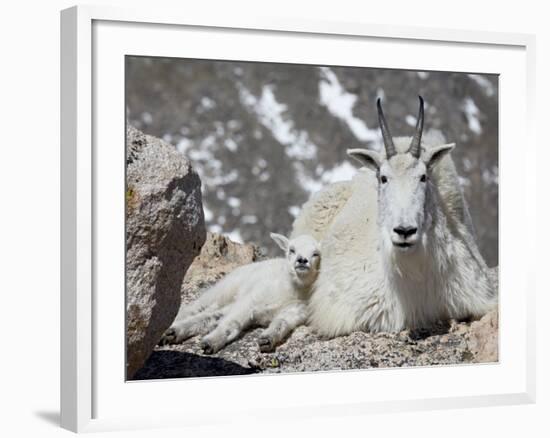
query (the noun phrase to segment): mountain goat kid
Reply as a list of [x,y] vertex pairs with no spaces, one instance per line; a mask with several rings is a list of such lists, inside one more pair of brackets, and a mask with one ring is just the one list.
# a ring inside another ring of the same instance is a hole
[[461,190],[457,173],[449,153],[456,145],[422,140],[424,116],[423,101],[421,97],[415,135],[411,138],[391,136],[378,99],[378,114],[385,150],[381,152],[365,149],[350,149],[347,153],[363,165],[351,182],[329,186],[308,201],[293,225],[293,235],[308,233],[320,241],[323,254],[323,268],[316,283],[316,289],[310,300],[310,325],[321,334],[328,337],[344,335],[356,330],[376,332],[385,331],[394,332],[405,328],[426,327],[439,320],[482,316],[496,304],[497,293],[492,276],[476,245],[469,213]]
[[261,352],[272,351],[279,344],[298,326],[305,323],[307,316],[307,302],[320,268],[320,254],[318,242],[309,235],[302,235],[290,240],[279,234],[271,233],[271,237],[285,253],[286,257],[267,260],[239,267],[227,275],[190,305],[182,305],[173,324],[164,334],[160,344],[180,343],[191,337],[208,333],[200,343],[205,354],[215,353],[234,340],[247,328],[255,326],[267,327],[262,333],[258,341]]

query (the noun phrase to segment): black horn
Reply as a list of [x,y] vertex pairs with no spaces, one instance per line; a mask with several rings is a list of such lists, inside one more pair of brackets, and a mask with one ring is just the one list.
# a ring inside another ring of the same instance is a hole
[[393,140],[385,119],[381,104],[381,100],[382,99],[378,98],[377,103],[378,115],[379,123],[381,131],[386,152],[387,159],[391,158],[391,157],[397,153],[394,145]]
[[421,142],[424,120],[424,101],[422,97],[418,96],[420,101],[419,105],[419,109],[415,133],[412,139],[410,146],[409,151],[414,157],[419,158],[421,150]]

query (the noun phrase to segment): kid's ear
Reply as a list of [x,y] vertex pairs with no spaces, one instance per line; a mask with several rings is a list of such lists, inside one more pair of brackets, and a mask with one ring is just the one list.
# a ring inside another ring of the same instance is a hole
[[449,143],[451,144],[446,144],[434,147],[426,152],[426,156],[425,160],[426,166],[430,169],[434,167],[442,158],[453,150],[455,146],[455,143]]
[[285,253],[286,253],[287,250],[289,245],[289,241],[288,238],[280,234],[274,233],[270,233],[270,236]]
[[377,152],[372,150],[360,148],[354,149],[348,149],[347,154],[358,161],[364,166],[369,168],[375,172],[378,172],[382,161],[380,154]]

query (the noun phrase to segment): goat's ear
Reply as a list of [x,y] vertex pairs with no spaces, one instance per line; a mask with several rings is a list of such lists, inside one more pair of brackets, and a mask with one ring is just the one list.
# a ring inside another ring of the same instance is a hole
[[382,160],[381,156],[378,152],[371,150],[359,148],[354,149],[348,149],[347,154],[358,161],[364,166],[369,168],[375,172],[379,171]]
[[270,233],[270,236],[285,253],[286,253],[287,250],[289,245],[289,241],[288,238],[280,234],[274,233]]
[[453,150],[455,146],[455,143],[449,143],[451,144],[446,144],[434,147],[426,151],[425,162],[429,169],[433,168],[442,158]]

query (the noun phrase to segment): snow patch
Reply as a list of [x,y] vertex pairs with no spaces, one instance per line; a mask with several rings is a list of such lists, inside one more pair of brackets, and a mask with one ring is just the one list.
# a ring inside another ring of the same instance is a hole
[[231,208],[236,208],[240,207],[241,203],[241,200],[235,197],[229,197],[227,200],[227,202]]
[[257,216],[253,215],[245,215],[241,217],[241,222],[245,224],[255,224],[259,221],[258,220]]
[[233,231],[226,233],[226,236],[229,237],[230,240],[237,243],[244,243],[244,241],[240,232],[238,229],[233,230]]
[[141,118],[143,122],[143,123],[147,124],[151,124],[153,120],[152,114],[148,112],[144,112],[141,114]]
[[260,174],[258,179],[259,179],[260,182],[264,182],[270,179],[271,175],[269,172],[265,171]]
[[407,115],[405,119],[406,123],[411,126],[415,126],[417,121],[416,117],[415,117],[411,115]]
[[222,232],[222,228],[220,225],[216,224],[212,224],[208,226],[208,231],[219,234]]
[[295,172],[296,177],[302,189],[311,194],[318,192],[323,186],[323,184],[321,181],[311,178],[308,174],[302,162],[295,161],[297,162],[293,162],[293,165]]
[[223,164],[221,160],[215,158],[214,153],[219,147],[221,141],[216,134],[211,134],[206,137],[197,145],[186,137],[182,138],[176,145],[178,151],[187,155],[189,159],[196,163],[200,163],[200,165],[194,166],[195,171],[197,172],[204,186],[215,191],[215,186],[225,185],[238,180],[239,174],[237,170],[233,168],[229,173],[223,174]]
[[278,102],[275,97],[272,86],[266,85],[262,88],[262,96],[258,99],[248,90],[244,86],[240,85],[240,97],[242,102],[256,113],[262,125],[269,129],[277,141],[287,147],[285,153],[291,158],[306,160],[315,158],[318,149],[316,145],[310,141],[307,132],[295,129],[294,124],[291,120],[285,120],[283,114],[287,110],[287,106]]
[[492,97],[495,93],[495,88],[491,82],[485,76],[477,74],[469,74],[468,77],[474,81],[481,88],[482,88],[485,93],[488,97]]
[[203,161],[208,162],[208,165],[215,168],[219,168],[221,166],[221,162],[219,160],[215,160],[213,154],[207,149],[198,148],[200,149],[195,149],[189,150],[188,155],[191,160],[196,161]]
[[296,206],[290,206],[288,209],[289,214],[295,218],[299,215],[300,211],[300,207]]
[[267,162],[264,158],[259,158],[254,165],[251,170],[252,174],[258,177],[259,180],[263,182],[267,181],[270,177],[270,173],[266,170],[267,166]]
[[369,141],[373,142],[379,140],[379,134],[378,129],[369,129],[365,122],[353,115],[353,108],[358,98],[357,96],[346,91],[339,81],[335,73],[329,67],[320,67],[321,73],[321,79],[319,86],[320,101],[328,110],[331,114],[346,123],[348,127],[358,140],[367,142]]
[[321,177],[323,184],[329,184],[341,181],[350,181],[357,172],[357,169],[353,165],[348,162],[344,162],[340,164],[329,170],[324,172]]
[[469,179],[459,176],[458,177],[459,183],[462,188],[468,187],[471,186],[471,183]]
[[490,184],[494,184],[498,185],[499,181],[498,169],[496,166],[492,166],[494,167],[490,169],[484,169],[482,173],[482,178],[485,184],[490,185]]
[[[349,181],[356,174],[357,170],[353,165],[346,161],[336,166],[329,170],[324,170],[321,166],[317,166],[316,171],[317,178],[313,178],[309,175],[302,162],[294,162],[293,165],[296,177],[302,189],[309,193],[311,195],[321,190],[325,185],[342,181]],[[292,214],[289,207],[289,212]]]
[[230,120],[227,122],[227,126],[229,129],[234,131],[239,129],[242,127],[242,123],[238,120]]
[[225,185],[229,184],[237,180],[239,175],[236,170],[232,170],[227,174],[223,175],[217,175],[210,177],[206,176],[202,177],[206,182],[208,186]]
[[225,147],[232,152],[236,152],[238,148],[238,144],[232,139],[231,138],[227,138],[224,143]]
[[216,133],[217,136],[220,137],[224,135],[225,133],[225,129],[224,124],[218,121],[214,122]]
[[212,220],[214,216],[213,212],[207,206],[203,200],[203,204],[204,220],[207,222],[213,221]]
[[479,115],[480,113],[478,108],[471,97],[466,97],[463,104],[462,109],[465,114],[467,119],[468,125],[471,131],[478,135],[482,132],[481,124],[479,120]]
[[255,97],[245,86],[239,83],[239,93],[241,102],[256,114],[261,124],[268,129],[279,143],[285,146],[285,153],[291,158],[302,160],[310,160],[315,158],[317,153],[318,148],[314,143],[310,141],[308,133],[305,131],[296,129],[292,120],[285,119],[284,114],[287,110],[287,106],[277,101],[271,85],[263,85],[262,92],[260,98]]
[[200,107],[203,111],[207,111],[212,109],[216,107],[216,105],[215,101],[208,97],[204,96],[203,98],[202,96],[200,103]]

